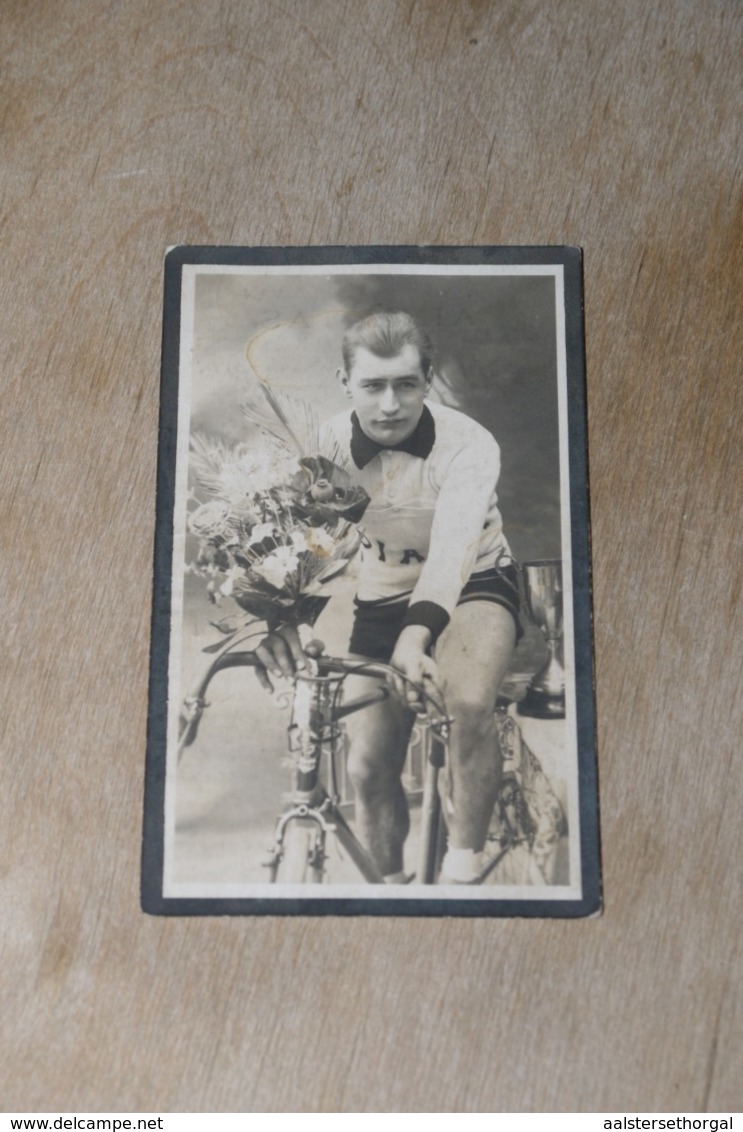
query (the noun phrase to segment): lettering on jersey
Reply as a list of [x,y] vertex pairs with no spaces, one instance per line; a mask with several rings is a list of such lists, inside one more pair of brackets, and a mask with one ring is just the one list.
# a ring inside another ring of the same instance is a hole
[[[385,563],[388,561],[386,543],[379,539],[371,539],[366,533],[362,533],[360,537],[361,546],[365,550],[372,550],[376,549],[376,556],[379,561]],[[405,566],[414,561],[422,564],[426,561],[425,556],[413,548],[407,548],[395,553],[395,558],[400,553],[399,561],[401,565]]]

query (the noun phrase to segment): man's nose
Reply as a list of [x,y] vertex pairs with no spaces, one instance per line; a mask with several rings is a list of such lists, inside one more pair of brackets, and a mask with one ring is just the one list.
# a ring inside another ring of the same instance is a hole
[[393,386],[388,386],[385,390],[382,396],[380,406],[383,412],[391,415],[397,411],[399,407],[399,402],[397,394]]

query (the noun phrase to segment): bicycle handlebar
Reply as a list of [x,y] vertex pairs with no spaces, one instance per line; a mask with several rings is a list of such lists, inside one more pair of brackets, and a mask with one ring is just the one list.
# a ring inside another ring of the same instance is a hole
[[[317,665],[319,672],[323,675],[331,673],[359,674],[371,677],[385,678],[392,672],[396,671],[392,666],[373,662],[349,660],[321,655],[313,659]],[[258,667],[262,664],[257,658],[255,652],[250,651],[229,652],[220,657],[211,670],[211,676],[223,668],[244,666],[253,667]]]
[[[192,714],[180,716],[180,734],[179,749],[189,746],[195,739],[203,709],[206,705],[204,698],[211,679],[221,670],[237,667],[260,667],[261,663],[254,651],[226,651],[212,663],[193,694],[186,699],[185,704]],[[347,675],[353,674],[386,679],[392,674],[401,675],[393,666],[380,662],[360,661],[321,655],[312,658],[320,675],[339,673]],[[433,704],[441,715],[442,720],[446,720],[446,713],[441,713],[441,706],[418,685],[414,685],[422,695],[424,702]]]

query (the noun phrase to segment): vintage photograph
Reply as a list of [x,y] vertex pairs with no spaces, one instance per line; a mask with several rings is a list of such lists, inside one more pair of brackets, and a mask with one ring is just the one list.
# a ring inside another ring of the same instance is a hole
[[356,248],[256,249],[179,247],[167,256],[149,730],[143,859],[143,908],[159,914],[323,913],[584,916],[601,910],[594,733],[581,260],[577,248]]

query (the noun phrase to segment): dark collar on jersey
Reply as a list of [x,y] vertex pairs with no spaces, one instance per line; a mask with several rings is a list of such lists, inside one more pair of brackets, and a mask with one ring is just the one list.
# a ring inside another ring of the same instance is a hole
[[366,435],[361,428],[356,412],[351,412],[352,434],[350,448],[352,457],[357,467],[362,469],[380,452],[384,450],[404,452],[424,460],[429,456],[435,441],[435,424],[434,419],[428,407],[424,405],[421,416],[416,427],[409,437],[397,445],[382,445]]

